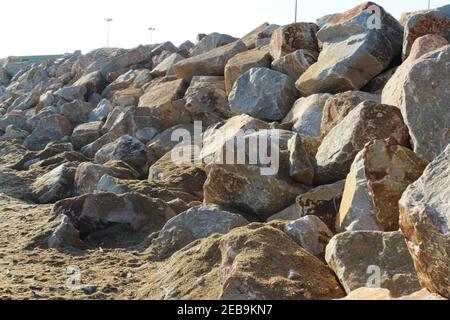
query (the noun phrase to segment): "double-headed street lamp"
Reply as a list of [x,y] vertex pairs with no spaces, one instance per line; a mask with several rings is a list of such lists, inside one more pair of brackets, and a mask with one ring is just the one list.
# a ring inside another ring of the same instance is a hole
[[110,23],[114,20],[111,18],[105,18],[105,20],[107,24],[107,48],[109,48],[110,44]]

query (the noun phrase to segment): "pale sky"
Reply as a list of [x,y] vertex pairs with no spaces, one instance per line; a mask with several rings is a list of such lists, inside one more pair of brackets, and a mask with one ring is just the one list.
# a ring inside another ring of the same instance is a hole
[[[150,32],[147,28],[153,26],[157,29],[153,34],[153,43],[171,40],[176,46],[188,39],[194,41],[198,33],[220,32],[240,37],[262,23],[267,22],[279,24],[288,24],[294,21],[294,0],[124,0],[1,0],[0,5],[0,57],[15,55],[59,54],[79,49],[86,53],[92,49],[106,46],[106,17],[115,19],[111,24],[111,46],[127,48],[150,43]],[[345,11],[363,2],[362,0],[299,0],[299,21],[313,21],[326,14]],[[428,0],[378,0],[377,2],[398,19],[403,12],[426,9]],[[432,8],[448,4],[450,0],[431,0]]]

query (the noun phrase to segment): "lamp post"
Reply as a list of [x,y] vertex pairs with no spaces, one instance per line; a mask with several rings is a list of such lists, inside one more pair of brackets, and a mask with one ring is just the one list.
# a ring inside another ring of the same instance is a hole
[[431,0],[428,0],[428,9],[432,8],[431,7]]
[[295,23],[297,23],[297,19],[298,7],[298,0],[295,0]]
[[153,43],[153,31],[157,30],[156,29],[155,27],[149,27],[148,29],[150,32],[150,45],[154,44]]
[[110,23],[114,20],[111,18],[105,18],[105,20],[107,24],[107,48],[109,48],[110,44]]

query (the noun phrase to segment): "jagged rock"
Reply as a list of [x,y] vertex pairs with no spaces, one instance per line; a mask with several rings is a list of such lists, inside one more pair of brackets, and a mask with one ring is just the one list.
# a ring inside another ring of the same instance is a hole
[[427,162],[408,149],[398,145],[393,139],[383,140],[374,140],[367,144],[361,152],[356,156],[347,179],[336,227],[340,230],[348,230],[352,231],[361,230],[392,231],[398,230],[399,211],[398,202],[407,187],[421,176],[426,166]]
[[[194,124],[181,124],[176,126],[175,126],[165,130],[156,136],[148,143],[148,147],[149,151],[156,159],[160,159],[176,146],[180,144],[180,141],[171,138],[177,130],[182,130],[188,132],[193,136],[194,134]],[[190,143],[191,142],[185,142]]]
[[69,87],[64,87],[56,91],[55,94],[56,96],[61,98],[69,102],[73,101],[78,99],[83,100],[87,92],[87,90],[85,86],[67,86]]
[[175,64],[174,67],[175,73],[178,78],[190,81],[193,76],[223,76],[225,67],[230,58],[241,52],[248,50],[244,43],[240,41],[236,41],[231,43],[199,55],[181,61]]
[[48,247],[52,249],[60,249],[70,247],[78,247],[83,245],[79,238],[79,232],[71,223],[69,218],[65,215],[61,215],[59,219],[60,219],[61,223],[55,230],[49,238],[47,242],[48,242]]
[[233,37],[229,35],[217,33],[213,33],[208,35],[207,35],[200,40],[191,50],[192,56],[197,56],[205,53],[210,51],[214,49],[234,42],[239,39]]
[[83,147],[93,142],[98,139],[101,135],[101,130],[103,123],[99,121],[95,122],[91,122],[78,125],[74,130],[71,137],[71,141],[75,149],[79,150]]
[[399,298],[394,298],[391,293],[388,289],[366,288],[360,288],[353,291],[346,297],[340,300],[355,300],[359,301],[364,300],[405,300],[409,301],[420,300],[447,300],[442,297],[436,294],[432,294],[425,289],[423,289],[410,295]]
[[223,77],[213,76],[205,76],[199,77],[195,76],[192,80],[190,86],[187,90],[184,99],[184,107],[190,115],[193,121],[201,121],[203,126],[205,127],[216,124],[233,116],[234,114],[230,109],[225,88],[225,82]]
[[72,224],[79,232],[81,241],[91,234],[108,228],[118,224],[130,228],[134,230],[147,229],[151,231],[156,231],[162,228],[167,221],[174,216],[174,212],[162,201],[158,199],[153,199],[139,194],[129,193],[121,195],[117,195],[109,193],[98,193],[94,194],[89,194],[74,198],[67,199],[57,202],[53,208],[53,214],[57,216],[62,214],[68,216]]
[[406,145],[408,140],[408,132],[398,108],[392,106],[379,104],[372,101],[365,101],[354,109],[336,126],[327,135],[320,146],[316,156],[317,168],[315,176],[316,182],[320,184],[329,183],[344,179],[349,172],[352,164],[358,152],[362,150],[367,142],[376,139],[382,139],[393,138],[402,146]]
[[356,108],[360,103],[366,100],[373,101],[379,103],[382,101],[380,95],[372,94],[360,91],[346,91],[348,92],[339,93],[330,97],[327,100],[324,107],[321,125],[321,131],[323,136],[325,136],[338,124],[347,116],[349,112]]
[[[316,93],[337,93],[349,90],[358,90],[363,87],[373,78],[385,70],[401,52],[403,30],[399,22],[383,9],[372,2],[366,2],[332,19],[320,29],[316,36],[323,45],[323,49],[319,55],[318,62],[311,66],[298,80],[296,85],[301,94],[306,96]],[[371,6],[376,6],[380,11],[380,16],[374,16]],[[379,21],[379,29],[377,23],[377,17]]]
[[10,83],[11,76],[10,78],[10,76],[3,67],[0,66],[0,86],[4,86],[7,87]]
[[324,107],[326,102],[331,96],[330,94],[316,94],[308,97],[298,99],[291,110],[283,120],[282,122],[292,124],[292,130],[308,137],[321,137],[321,125]]
[[285,181],[276,176],[269,176],[261,175],[260,168],[252,166],[240,165],[225,165],[213,164],[206,167],[207,175],[207,179],[204,185],[204,203],[228,205],[239,210],[257,215],[260,219],[265,220],[272,215],[287,207],[295,201],[296,196],[305,192],[306,188]]
[[105,99],[102,99],[94,109],[89,113],[88,117],[90,122],[99,121],[105,121],[108,115],[110,111],[111,112],[113,108],[109,100]]
[[236,80],[244,73],[252,68],[259,67],[265,67],[269,68],[271,62],[270,49],[269,46],[254,49],[240,53],[231,58],[227,63],[225,67],[225,77],[226,89],[227,93],[230,93]]
[[95,155],[95,162],[101,164],[106,163],[111,160],[123,161],[140,173],[144,175],[147,173],[149,167],[154,161],[148,151],[145,145],[137,139],[127,135],[126,134],[113,142],[102,147]]
[[139,104],[137,110],[137,117],[143,117],[147,118],[145,121],[157,130],[163,130],[182,123],[188,123],[190,119],[189,116],[182,106],[175,104],[174,101],[182,99],[187,89],[188,85],[184,80],[180,79],[179,80],[157,83],[147,89],[144,95],[140,97]]
[[105,86],[105,82],[100,71],[95,71],[81,77],[77,81],[73,83],[73,86],[78,87],[85,87],[86,89],[86,95],[88,96],[94,93],[101,93]]
[[238,113],[246,113],[257,118],[269,120],[279,120],[283,119],[292,107],[295,101],[299,96],[292,79],[284,74],[267,68],[260,67],[251,69],[242,75],[236,82],[229,96],[231,110]]
[[325,224],[316,216],[310,215],[291,222],[285,225],[283,231],[292,237],[294,241],[311,254],[323,260],[324,258],[326,246],[333,236],[333,234]]
[[11,166],[12,169],[17,170],[29,170],[30,166],[34,164],[44,160],[49,159],[61,153],[73,151],[73,147],[71,143],[48,143],[44,149],[38,152],[31,151],[26,153],[21,159]]
[[38,178],[31,187],[32,189],[33,196],[38,203],[51,203],[72,196],[74,183],[74,179],[77,163],[66,163],[59,166],[48,173]]
[[6,129],[9,125],[13,125],[17,128],[22,129],[22,130],[29,129],[29,127],[27,123],[27,119],[25,113],[21,110],[13,110],[0,117],[0,130],[5,131]]
[[250,50],[255,48],[256,46],[256,42],[260,34],[266,30],[269,26],[269,23],[265,22],[257,27],[255,29],[248,33],[240,39],[247,47]]
[[326,260],[329,266],[333,269],[347,293],[348,294],[354,290],[363,287],[385,288],[391,291],[393,295],[397,297],[413,293],[421,289],[412,259],[406,247],[404,236],[399,231],[387,233],[375,231],[356,231],[342,233],[337,235],[331,240],[326,249]]
[[249,223],[245,218],[238,214],[225,211],[216,205],[202,205],[197,207],[192,208],[187,211],[180,214],[168,221],[162,229],[161,232],[167,231],[173,228],[175,228],[189,232],[195,240],[196,239],[206,238],[213,234],[228,234],[232,229],[246,225]]
[[336,222],[336,218],[339,211],[341,201],[344,190],[345,181],[339,181],[333,184],[320,186],[305,193],[297,197],[295,210],[297,218],[312,215],[319,217],[327,225],[330,230],[335,231]]
[[265,46],[270,45],[271,39],[274,32],[279,28],[280,28],[280,25],[274,24],[270,24],[270,25],[257,35],[257,37],[255,43],[256,48],[260,48]]
[[407,240],[408,249],[413,258],[422,286],[434,293],[437,293],[450,300],[450,270],[449,266],[450,252],[450,232],[448,222],[450,218],[450,190],[448,182],[450,174],[450,145],[426,168],[421,178],[408,187],[400,200],[400,227]]
[[318,52],[302,49],[301,49],[285,55],[273,61],[271,65],[272,69],[283,73],[291,77],[295,81],[312,65],[317,62]]
[[179,47],[179,50],[189,50],[193,48],[196,45],[189,40],[186,40],[186,41],[182,43]]
[[125,179],[134,179],[138,178],[139,174],[125,163],[118,161],[110,161],[102,165],[88,162],[82,163],[77,167],[74,178],[75,182],[75,190],[74,194],[79,195],[87,194],[92,193],[97,190],[97,185],[102,176],[107,175],[118,178]]
[[173,66],[178,62],[184,60],[184,57],[177,53],[173,53],[165,59],[153,69],[150,73],[152,77],[157,77],[175,75],[174,69]]
[[115,92],[112,98],[112,101],[115,106],[127,107],[130,106],[136,106],[138,103],[140,98],[144,93],[144,91],[140,88],[129,88],[121,90]]
[[273,32],[270,44],[270,48],[271,54],[274,59],[279,59],[285,55],[301,49],[309,50],[314,52],[318,52],[318,47],[316,34],[319,29],[317,25],[313,23],[305,23],[296,23],[280,27]]
[[178,163],[172,159],[173,154],[179,154],[178,150],[185,151],[181,146],[180,148],[176,148],[169,152],[153,164],[150,168],[148,181],[161,184],[169,188],[178,190],[197,195],[202,198],[203,192],[203,188],[206,178],[203,164],[194,162],[193,156],[188,163]]
[[[303,300],[339,298],[345,296],[331,271],[317,258],[309,254],[279,229],[261,224],[252,224],[245,227],[235,229],[226,235],[214,235],[193,243],[179,251],[163,262],[151,274],[146,286],[141,289],[139,297],[149,299],[211,299],[234,300],[297,299]],[[279,250],[279,243],[283,243],[283,250]],[[153,285],[162,282],[163,286]]]
[[9,108],[9,110],[27,110],[32,108],[36,106],[39,102],[40,93],[37,91],[33,91],[16,98]]
[[5,134],[2,136],[1,137],[2,140],[9,139],[15,139],[24,140],[29,134],[30,133],[26,131],[16,127],[15,126],[11,124],[5,128]]
[[[448,130],[450,126],[450,115],[448,111],[448,103],[450,99],[450,94],[448,88],[450,84],[450,44],[427,54],[416,60],[408,59],[402,64],[383,90],[382,99],[383,103],[397,106],[401,111],[411,137],[415,152],[426,159],[431,161],[443,151],[450,141]],[[418,49],[420,52],[420,39],[418,39]],[[422,49],[427,51],[427,46]],[[431,44],[428,40],[426,43]]]
[[314,177],[314,170],[304,146],[300,135],[296,134],[291,137],[288,142],[289,160],[289,176],[295,181],[305,185],[312,185]]
[[44,148],[48,143],[62,140],[64,137],[68,137],[72,132],[72,127],[69,121],[66,117],[59,115],[50,115],[41,119],[31,134],[26,138],[24,142],[24,146],[30,150],[36,151]]
[[75,100],[71,102],[64,103],[57,108],[59,114],[66,117],[70,121],[73,126],[76,126],[83,123],[87,121],[89,113],[93,110],[93,106],[89,103],[87,103],[82,100]]
[[407,18],[405,16],[406,21],[404,24],[403,57],[404,61],[407,58],[416,39],[427,34],[437,34],[443,36],[450,42],[450,4],[442,7],[430,10],[415,12],[411,13]]
[[361,89],[363,92],[367,92],[381,96],[382,92],[384,88],[388,82],[392,77],[398,68],[396,67],[389,69],[371,80],[366,86]]

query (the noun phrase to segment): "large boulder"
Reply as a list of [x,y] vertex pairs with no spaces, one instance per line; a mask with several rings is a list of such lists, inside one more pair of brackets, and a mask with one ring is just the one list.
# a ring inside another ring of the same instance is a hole
[[100,120],[95,122],[91,122],[78,125],[74,130],[71,137],[71,141],[75,149],[78,150],[100,138],[101,134],[101,129],[103,124]]
[[408,247],[414,261],[422,286],[433,292],[450,299],[450,231],[448,221],[450,221],[450,189],[448,181],[450,174],[450,145],[426,168],[421,178],[407,188],[400,201],[400,226],[407,240]]
[[403,55],[403,59],[406,59],[409,55],[412,47],[417,38],[429,34],[437,34],[443,36],[450,42],[450,4],[442,7],[430,10],[421,11],[410,13],[408,16],[404,26]]
[[24,146],[31,150],[35,151],[43,149],[48,143],[60,141],[64,138],[68,138],[72,132],[72,126],[67,118],[63,116],[54,114],[41,118],[37,125],[31,134],[26,138],[24,142]]
[[295,81],[312,65],[317,62],[318,52],[302,49],[301,49],[285,55],[273,61],[271,65],[272,69],[283,73],[291,77]]
[[285,55],[296,51],[300,49],[304,49],[316,52],[319,50],[317,41],[316,34],[319,29],[317,25],[313,23],[305,23],[295,23],[278,28],[273,32],[270,44],[270,48],[271,54],[274,59],[279,59]]
[[144,175],[147,173],[149,166],[157,159],[151,159],[151,157],[146,146],[136,138],[127,135],[126,134],[113,142],[102,147],[95,155],[95,162],[101,164],[106,163],[111,160],[123,161],[140,173]]
[[309,215],[288,223],[284,226],[283,231],[292,237],[294,241],[311,254],[323,260],[325,253],[325,248],[333,236],[333,233],[329,229],[325,223],[321,221],[321,219],[313,215]]
[[118,225],[128,229],[137,231],[143,229],[149,232],[154,232],[160,230],[168,220],[174,216],[173,210],[166,204],[162,201],[158,199],[154,199],[135,193],[129,193],[121,195],[117,195],[109,193],[97,193],[95,194],[89,194],[74,198],[65,199],[57,202],[53,208],[53,215],[64,215],[68,217],[75,229],[79,231],[80,239],[84,240],[92,234]]
[[240,41],[236,41],[227,45],[220,47],[199,55],[180,61],[174,65],[174,70],[177,77],[189,81],[191,80],[193,76],[223,76],[225,67],[229,59],[239,53],[248,50],[244,43]]
[[203,76],[199,77],[195,76],[192,80],[190,85],[186,92],[184,99],[184,107],[190,115],[193,121],[201,121],[203,126],[207,127],[216,124],[233,116],[234,114],[231,110],[228,101],[228,96],[226,91],[224,78],[219,76]]
[[386,140],[374,140],[366,145],[364,149],[356,156],[346,180],[346,184],[337,222],[337,229],[354,231],[361,230],[392,231],[398,230],[399,211],[398,202],[407,187],[421,176],[428,163],[410,150],[397,144],[393,139]]
[[308,97],[304,97],[297,100],[291,110],[283,120],[282,122],[292,124],[292,130],[309,137],[321,137],[321,124],[323,115],[324,107],[327,101],[332,96],[329,94],[315,94]]
[[75,181],[75,186],[74,195],[81,195],[95,192],[97,189],[97,185],[99,181],[104,175],[108,175],[114,177],[124,179],[134,179],[138,178],[139,174],[126,164],[119,161],[110,161],[103,165],[86,162],[79,165],[76,170],[74,179]]
[[334,270],[344,288],[348,294],[353,291],[362,287],[383,288],[390,290],[393,296],[397,297],[413,293],[421,289],[412,259],[406,247],[404,236],[398,231],[389,233],[385,233],[376,231],[357,231],[341,233],[337,235],[331,240],[326,249],[326,260],[329,266]]
[[274,214],[294,203],[296,196],[305,192],[306,188],[284,180],[276,176],[261,175],[260,168],[255,166],[239,165],[225,165],[214,164],[207,166],[207,179],[204,185],[204,203],[228,205],[242,211],[254,214],[263,221]]
[[375,139],[386,139],[392,137],[401,145],[406,145],[408,140],[408,130],[404,123],[399,109],[393,106],[378,104],[372,101],[364,101],[349,113],[337,126],[332,129],[324,139],[316,155],[317,169],[315,178],[319,184],[330,183],[345,179],[358,152],[364,148],[365,144]]
[[336,94],[328,98],[325,103],[323,111],[323,116],[321,122],[321,132],[324,137],[338,124],[348,115],[348,113],[358,106],[362,101],[368,100],[380,103],[382,98],[378,95],[365,92],[361,91],[348,91]]
[[268,45],[262,48],[258,48],[240,53],[230,59],[227,63],[225,67],[225,79],[226,89],[227,93],[230,93],[236,80],[244,73],[252,68],[259,67],[270,67],[271,59]]
[[[344,293],[331,270],[317,258],[311,255],[294,242],[290,237],[280,230],[274,227],[262,224],[253,224],[240,228],[234,229],[226,235],[214,235],[193,243],[179,251],[168,259],[158,264],[147,280],[145,285],[140,291],[139,299],[206,299],[239,300],[290,299],[299,300],[314,300],[339,298],[343,297]],[[283,250],[279,250],[282,243]]]
[[164,226],[161,232],[167,231],[173,228],[177,228],[188,232],[192,235],[194,239],[199,239],[208,237],[213,234],[228,234],[232,229],[243,226],[248,224],[248,222],[245,218],[238,214],[225,211],[216,205],[202,205],[189,209],[189,210],[178,215],[167,222]]
[[403,30],[399,22],[382,8],[372,2],[366,2],[328,21],[317,34],[319,41],[323,43],[323,49],[319,55],[318,62],[311,66],[298,80],[296,84],[300,92],[305,96],[316,93],[337,93],[349,90],[358,90],[363,87],[373,78],[388,68],[397,56],[401,53]]
[[214,33],[210,33],[212,34],[207,35],[200,40],[190,51],[192,56],[197,56],[201,54],[205,53],[219,47],[229,44],[238,40],[238,39],[226,34]]
[[74,178],[77,164],[69,162],[61,165],[40,177],[31,185],[34,200],[39,203],[51,203],[72,196],[74,184]]
[[259,67],[251,69],[242,75],[236,82],[229,96],[231,110],[238,113],[246,113],[257,118],[268,120],[279,120],[283,119],[292,107],[295,101],[298,97],[298,93],[295,87],[294,82],[290,77],[282,73],[266,68]]
[[178,80],[157,82],[146,89],[145,94],[140,97],[138,107],[135,111],[135,117],[136,125],[142,127],[152,127],[158,130],[163,130],[178,124],[191,122],[189,116],[182,106],[175,103],[175,101],[180,100],[184,95],[188,87],[188,83],[180,79]]
[[400,109],[411,136],[414,151],[426,159],[431,161],[443,151],[450,141],[448,130],[450,126],[450,114],[448,110],[450,95],[448,88],[450,84],[450,44],[427,54],[416,60],[407,59],[387,84],[383,91],[381,102],[396,106]]
[[173,53],[170,55],[154,68],[153,69],[150,74],[154,77],[169,76],[175,75],[174,68],[173,69],[174,64],[185,59],[185,58],[178,53]]

